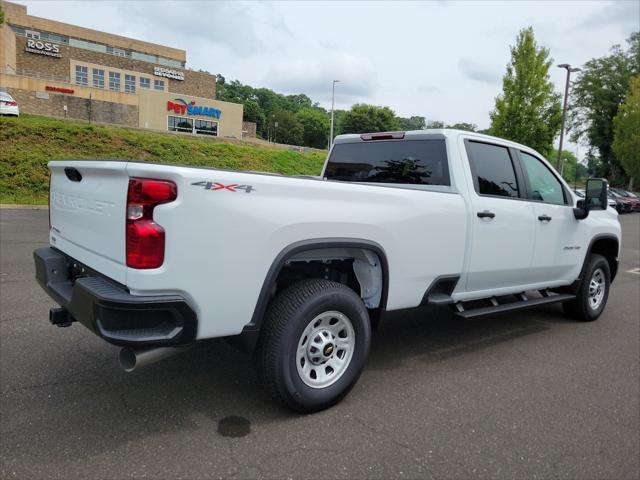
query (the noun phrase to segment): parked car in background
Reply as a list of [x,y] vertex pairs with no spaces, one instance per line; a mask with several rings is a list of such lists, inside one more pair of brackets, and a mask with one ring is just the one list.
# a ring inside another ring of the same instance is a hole
[[[611,198],[607,198],[607,200],[608,206],[614,209],[619,213],[621,213],[620,211],[621,205],[615,200]],[[586,197],[586,193],[584,189],[575,189],[574,192],[580,199],[584,199]]]
[[11,95],[6,92],[0,92],[0,115],[8,115],[19,116],[19,108],[17,102],[13,99]]
[[613,199],[621,205],[622,209],[620,213],[628,213],[634,210],[630,199],[619,194],[613,190],[609,188],[608,196]]
[[634,194],[625,190],[617,188],[611,189],[614,193],[618,195],[625,201],[629,202],[631,211],[640,211],[640,199]]

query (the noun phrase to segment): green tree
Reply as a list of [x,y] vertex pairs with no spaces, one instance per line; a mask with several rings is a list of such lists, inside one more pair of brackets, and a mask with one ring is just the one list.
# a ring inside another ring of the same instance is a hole
[[294,113],[284,110],[278,110],[271,117],[272,138],[278,143],[293,145],[303,145],[303,126]]
[[265,117],[264,113],[260,107],[255,101],[251,100],[244,101],[243,116],[243,120],[256,123],[256,127],[257,131],[262,131],[265,121]]
[[561,162],[560,165],[560,169],[562,173],[562,177],[570,184],[579,183],[583,183],[587,176],[587,167],[579,162],[573,152],[562,150],[560,157]]
[[590,60],[582,67],[582,71],[574,83],[571,94],[569,122],[572,133],[572,140],[576,141],[584,136],[599,155],[597,175],[605,176],[613,181],[622,180],[623,170],[612,148],[614,137],[613,121],[628,89],[629,83],[632,76],[640,74],[640,32],[634,32],[628,40],[629,50],[625,51],[618,45],[613,47],[610,55]]
[[427,129],[441,129],[446,128],[446,124],[444,122],[436,120],[432,120],[434,121],[429,121],[426,126]]
[[613,121],[614,132],[613,151],[629,177],[629,188],[633,189],[633,178],[640,178],[640,75],[631,78],[628,92]]
[[471,132],[475,132],[478,130],[478,126],[474,124],[465,122],[460,122],[448,126],[447,128],[462,130]]
[[511,46],[511,59],[507,67],[507,71],[503,78],[503,92],[495,99],[495,109],[490,113],[491,123],[490,131],[494,135],[528,145],[548,157],[553,150],[553,141],[561,127],[561,108],[560,95],[555,92],[549,77],[549,70],[552,64],[548,49],[537,45],[532,27],[520,31],[515,46]]
[[400,127],[398,120],[392,110],[388,107],[383,107],[365,104],[354,104],[349,111],[345,112],[341,119],[341,133],[357,133],[380,132],[398,130]]
[[1,5],[0,6],[0,25],[4,24],[4,12]]
[[327,148],[329,130],[329,119],[326,112],[320,109],[314,108],[303,108],[295,115],[303,126],[303,145],[321,149]]
[[398,117],[399,128],[404,131],[418,130],[422,130],[426,128],[426,122],[425,117],[421,116],[411,116],[410,118],[406,118]]

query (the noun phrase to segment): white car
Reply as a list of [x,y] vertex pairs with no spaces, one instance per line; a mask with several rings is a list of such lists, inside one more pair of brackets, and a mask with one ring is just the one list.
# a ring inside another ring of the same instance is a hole
[[606,207],[607,181],[589,179],[586,199],[578,200],[564,180],[540,154],[525,146],[486,135],[454,130],[417,131],[337,136],[320,178],[297,178],[274,175],[124,161],[51,161],[49,246],[34,251],[37,281],[61,307],[50,310],[50,322],[66,327],[76,320],[108,342],[123,347],[119,357],[126,371],[167,356],[203,340],[222,336],[254,348],[259,374],[273,396],[292,409],[310,413],[338,402],[357,381],[368,355],[372,330],[382,313],[431,305],[452,308],[456,317],[467,319],[560,302],[567,314],[583,322],[597,319],[605,308],[611,284],[617,273],[621,231],[617,214]]
[[0,115],[10,115],[19,116],[19,108],[17,102],[6,92],[0,91]]

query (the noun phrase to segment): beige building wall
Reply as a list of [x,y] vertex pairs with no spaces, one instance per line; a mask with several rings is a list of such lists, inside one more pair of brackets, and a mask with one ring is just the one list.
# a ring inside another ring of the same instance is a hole
[[139,98],[138,95],[79,86],[71,83],[47,80],[8,74],[0,73],[0,86],[6,88],[17,89],[35,92],[47,92],[46,86],[55,87],[59,87],[73,90],[74,92],[71,96],[78,98],[83,98],[87,99],[91,97],[94,100],[137,106]]
[[0,71],[12,73],[16,71],[16,40],[15,35],[9,26],[5,22],[5,24],[0,25]]
[[[218,137],[242,138],[243,110],[243,105],[173,93],[148,90],[142,90],[138,92],[139,102],[139,111],[140,127],[166,131],[168,127],[168,116],[170,115],[218,122]],[[195,115],[180,115],[167,109],[167,101],[173,102],[178,98],[188,102],[195,101],[197,105],[216,108],[222,111],[219,119],[215,119],[209,116]]]

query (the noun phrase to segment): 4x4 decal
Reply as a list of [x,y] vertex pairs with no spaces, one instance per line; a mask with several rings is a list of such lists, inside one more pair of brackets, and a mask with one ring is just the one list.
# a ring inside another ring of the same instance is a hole
[[225,191],[237,192],[238,190],[242,190],[246,193],[250,193],[256,189],[251,185],[225,184],[219,182],[209,181],[201,181],[190,184],[196,186],[202,186],[205,190],[216,191],[220,190]]

